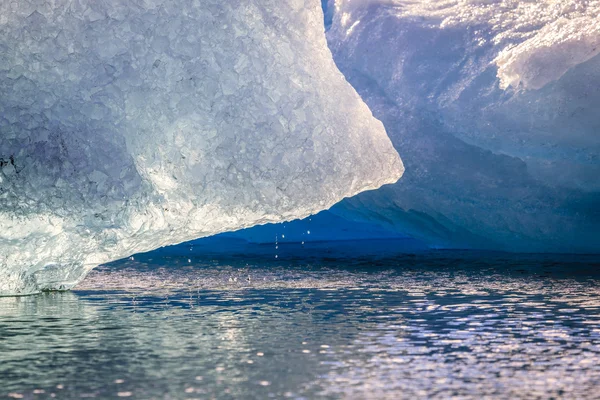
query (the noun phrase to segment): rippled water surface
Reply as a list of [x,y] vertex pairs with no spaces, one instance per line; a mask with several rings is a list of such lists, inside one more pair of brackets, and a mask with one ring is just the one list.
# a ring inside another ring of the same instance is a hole
[[145,399],[226,398],[351,398],[355,399],[458,398],[600,398],[600,264],[597,257],[526,256],[478,253],[428,252],[349,256],[322,248],[308,256],[292,252],[276,259],[260,252],[253,255],[206,255],[158,254],[142,256],[98,268],[75,291],[16,298],[0,298],[0,397],[25,398],[102,398],[125,397]]

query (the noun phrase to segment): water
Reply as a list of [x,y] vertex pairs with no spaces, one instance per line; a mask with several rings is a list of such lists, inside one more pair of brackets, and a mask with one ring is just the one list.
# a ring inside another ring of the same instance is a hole
[[260,247],[260,251],[219,253],[189,248],[190,255],[173,250],[145,255],[98,268],[75,291],[14,298],[0,298],[0,398],[100,398],[183,399],[350,398],[355,399],[458,398],[600,398],[600,263],[597,257],[578,257],[418,251],[413,254],[389,254],[375,246],[370,253],[347,255],[352,243],[341,249],[312,243],[313,250],[278,248],[278,259],[274,259],[272,247]]

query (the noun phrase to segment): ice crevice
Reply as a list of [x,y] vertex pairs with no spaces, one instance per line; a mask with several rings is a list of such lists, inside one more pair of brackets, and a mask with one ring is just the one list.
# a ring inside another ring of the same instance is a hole
[[384,128],[334,65],[323,31],[323,13],[317,0],[214,1],[118,0],[107,2],[84,0],[0,2],[0,168],[0,295],[27,294],[46,289],[68,289],[77,283],[95,266],[136,253],[209,235],[264,223],[298,219],[330,207],[344,198],[397,181],[405,169]]

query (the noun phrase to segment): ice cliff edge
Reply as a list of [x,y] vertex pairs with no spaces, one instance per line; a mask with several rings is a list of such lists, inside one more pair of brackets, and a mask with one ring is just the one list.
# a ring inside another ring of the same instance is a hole
[[323,13],[317,0],[195,1],[131,0],[59,0],[0,2],[0,221],[0,295],[26,294],[45,289],[68,289],[99,264],[135,253],[208,235],[262,223],[300,218],[327,208],[343,198],[399,180],[404,168],[384,129],[335,66],[323,32]]

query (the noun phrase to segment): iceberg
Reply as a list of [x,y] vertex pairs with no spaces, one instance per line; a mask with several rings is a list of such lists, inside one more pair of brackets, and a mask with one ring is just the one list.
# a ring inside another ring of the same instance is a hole
[[399,180],[404,167],[384,128],[337,69],[325,39],[322,8],[317,0],[176,1],[158,0],[65,0],[43,1],[0,2],[0,246],[0,295],[28,294],[47,289],[68,289],[78,283],[94,266],[137,253],[201,237],[260,224],[290,220],[314,214],[347,197]]
[[327,38],[339,68],[385,126],[396,148],[400,149],[407,172],[397,184],[344,201],[330,211],[350,220],[375,222],[424,241],[435,247],[496,249],[513,251],[600,252],[600,117],[600,2],[579,0],[558,1],[466,0],[328,0],[326,13],[333,14]]

